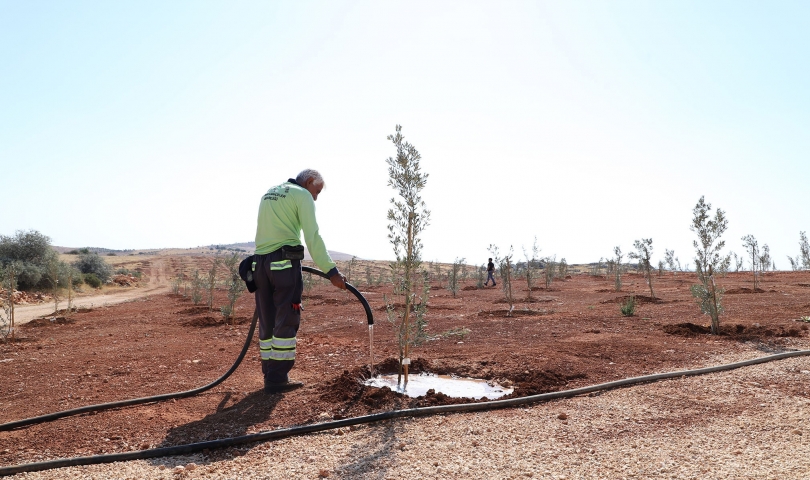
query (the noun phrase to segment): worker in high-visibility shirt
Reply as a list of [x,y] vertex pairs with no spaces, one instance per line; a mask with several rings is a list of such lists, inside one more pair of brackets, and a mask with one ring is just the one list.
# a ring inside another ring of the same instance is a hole
[[316,222],[314,202],[324,187],[323,177],[316,170],[305,169],[298,176],[268,190],[260,202],[255,243],[256,247],[253,266],[253,276],[257,289],[255,293],[256,305],[259,315],[259,334],[262,369],[264,376],[264,392],[269,393],[280,393],[304,386],[301,382],[290,381],[288,375],[294,364],[296,352],[296,336],[300,322],[302,289],[303,285],[301,263],[304,257],[300,234],[303,229],[305,243],[315,264],[328,275],[332,285],[345,290],[345,279],[328,253]]

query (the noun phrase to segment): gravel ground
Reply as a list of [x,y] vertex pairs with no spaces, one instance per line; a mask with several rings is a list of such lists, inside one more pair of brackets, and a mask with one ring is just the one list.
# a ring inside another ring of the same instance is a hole
[[[60,469],[20,475],[11,478],[40,479],[68,478],[73,479],[285,479],[344,478],[397,479],[401,478],[570,479],[670,478],[675,479],[810,479],[810,387],[810,358],[802,357],[706,376],[677,379],[509,410],[392,421],[266,443],[241,451],[236,449],[210,456],[199,455]],[[752,357],[751,353],[715,357],[706,365],[728,363]]]

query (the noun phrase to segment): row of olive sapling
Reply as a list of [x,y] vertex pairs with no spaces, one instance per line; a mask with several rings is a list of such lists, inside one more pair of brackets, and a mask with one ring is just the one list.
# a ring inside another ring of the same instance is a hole
[[[199,269],[195,269],[190,277],[182,273],[178,275],[172,283],[172,289],[173,293],[189,297],[194,305],[200,304],[203,299],[203,292],[207,293],[207,306],[210,312],[214,309],[214,293],[218,284],[222,283],[226,289],[227,304],[220,307],[220,312],[226,321],[234,319],[233,315],[235,311],[235,305],[237,301],[245,291],[245,286],[239,276],[238,268],[241,260],[240,254],[235,252],[224,257],[220,257],[218,252],[213,258],[210,266],[205,275],[200,275]],[[225,278],[220,280],[219,271],[223,266],[225,271]]]
[[[429,293],[429,274],[420,271],[421,232],[428,224],[430,214],[420,196],[428,176],[420,170],[418,151],[403,139],[399,124],[395,134],[388,137],[396,146],[397,156],[387,159],[390,186],[398,192],[399,199],[391,198],[392,208],[388,210],[389,236],[397,260],[391,266],[395,298],[401,299],[402,309],[386,297],[388,318],[396,327],[400,361],[399,382],[403,377],[407,384],[410,347],[424,340],[425,314]],[[725,243],[721,238],[727,227],[725,213],[719,209],[711,216],[711,207],[702,196],[693,210],[693,221],[690,228],[699,238],[693,242],[696,254],[694,259],[695,269],[699,283],[691,287],[691,292],[703,312],[711,317],[711,333],[719,334],[719,317],[722,312],[722,289],[716,286],[715,273],[723,274],[730,269],[732,254],[720,255]],[[509,315],[514,309],[512,248],[502,257],[497,248],[492,244],[489,249],[499,266],[503,291],[510,306]],[[650,289],[651,297],[655,298],[653,284],[652,239],[642,239],[634,242],[635,251],[628,256],[638,261],[637,268],[643,272]],[[766,247],[759,251],[753,237],[747,236],[742,239],[752,260],[756,283],[757,265],[761,268],[775,267]],[[621,290],[621,274],[626,268],[620,247],[615,247],[614,252],[615,258],[608,261],[606,276],[614,275],[615,290]],[[553,269],[557,257],[545,258],[544,273],[547,288],[560,271],[565,278],[567,265],[564,259]],[[801,233],[800,256],[789,260],[795,271],[801,260],[803,268],[810,268],[810,252],[804,232]],[[534,267],[539,252],[535,243],[531,256],[527,255],[525,274],[531,296]],[[457,294],[459,274],[464,259],[456,259],[448,280],[453,295]],[[672,251],[666,250],[665,260],[658,262],[658,274],[663,274],[664,261],[674,272],[681,264]],[[483,270],[478,269],[479,287],[483,285]],[[734,254],[735,265],[738,270],[742,267],[739,258]]]

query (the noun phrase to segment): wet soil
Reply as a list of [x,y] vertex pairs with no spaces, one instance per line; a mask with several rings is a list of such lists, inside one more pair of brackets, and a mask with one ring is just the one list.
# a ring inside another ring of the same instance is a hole
[[[707,359],[728,352],[751,352],[751,356],[807,347],[809,325],[795,320],[810,313],[810,272],[782,272],[763,275],[760,293],[726,295],[720,335],[709,335],[709,318],[701,314],[688,290],[695,277],[684,274],[653,279],[657,299],[648,298],[649,290],[642,276],[626,274],[622,292],[612,290],[612,279],[580,275],[553,284],[551,289],[533,289],[531,301],[521,288],[511,317],[499,286],[479,289],[469,279],[455,297],[445,289],[432,288],[428,318],[429,340],[413,350],[410,371],[455,375],[507,382],[515,387],[514,397],[542,393],[646,374],[706,366]],[[0,434],[0,464],[7,465],[63,457],[127,451],[215,439],[247,433],[399,408],[471,402],[434,392],[413,399],[387,389],[363,386],[361,380],[368,377],[368,331],[362,306],[351,295],[318,282],[305,298],[296,364],[291,376],[306,383],[304,388],[282,395],[263,394],[257,341],[254,337],[249,355],[234,375],[221,385],[195,397],[73,417]],[[181,295],[163,294],[135,301],[60,315],[56,320],[36,320],[19,328],[17,342],[0,344],[0,423],[86,405],[190,389],[213,381],[229,368],[243,345],[253,311],[252,296],[245,294],[238,302],[234,321],[224,322],[217,308],[226,303],[224,291],[217,291],[213,312]],[[390,287],[360,285],[377,316],[374,347],[377,372],[396,373],[398,365],[393,329],[381,311],[383,294],[390,294]],[[749,275],[731,274],[717,282],[728,291],[750,289]],[[623,318],[618,307],[632,294],[637,300],[636,316]]]

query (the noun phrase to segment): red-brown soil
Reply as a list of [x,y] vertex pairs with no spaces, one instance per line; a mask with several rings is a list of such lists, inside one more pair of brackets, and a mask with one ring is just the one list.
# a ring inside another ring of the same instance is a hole
[[[760,292],[753,293],[748,275],[734,274],[719,279],[719,285],[741,293],[726,296],[720,336],[708,335],[708,317],[702,315],[688,292],[694,275],[681,274],[653,279],[657,298],[651,299],[643,277],[627,274],[622,292],[611,290],[612,280],[582,274],[533,292],[529,301],[524,281],[515,280],[515,296],[520,298],[510,318],[500,287],[477,290],[469,281],[455,299],[448,290],[432,289],[428,315],[430,339],[414,350],[412,370],[513,382],[518,397],[645,374],[705,366],[706,359],[718,353],[760,350],[763,354],[798,348],[805,343],[807,324],[795,320],[810,314],[810,274],[803,272],[765,273]],[[298,355],[292,377],[305,383],[306,387],[284,395],[264,395],[256,339],[247,359],[227,382],[196,397],[78,416],[0,434],[0,464],[8,465],[52,458],[116,452],[187,443],[397,408],[464,402],[438,393],[410,400],[392,391],[361,386],[359,380],[368,374],[368,332],[362,307],[351,295],[319,282],[305,300]],[[224,325],[218,311],[192,305],[187,296],[164,294],[109,307],[85,309],[54,321],[39,319],[19,328],[17,342],[0,346],[0,423],[85,405],[189,389],[209,383],[230,367],[244,342],[253,308],[252,297],[246,294],[238,303],[234,325]],[[377,317],[374,348],[380,370],[395,372],[397,347],[381,301],[390,288],[360,285]],[[622,317],[618,305],[634,294],[637,304],[635,317]],[[216,306],[225,304],[224,292],[217,292]]]

